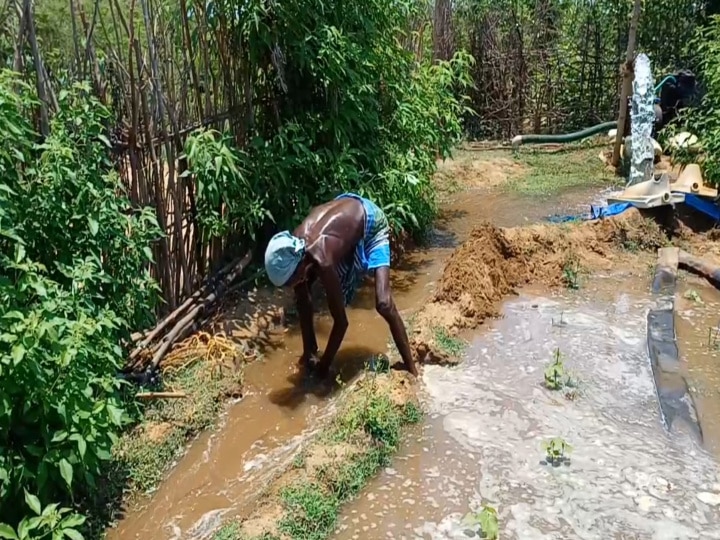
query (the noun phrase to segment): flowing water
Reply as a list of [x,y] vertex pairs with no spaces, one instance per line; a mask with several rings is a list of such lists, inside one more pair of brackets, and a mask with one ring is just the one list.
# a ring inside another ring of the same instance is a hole
[[655,120],[654,103],[655,93],[650,61],[647,55],[641,53],[635,58],[634,69],[635,75],[633,83],[633,89],[631,115],[631,160],[628,186],[653,179],[654,148],[651,141],[652,131]]
[[[720,538],[720,471],[711,455],[686,438],[667,434],[663,428],[646,347],[646,316],[650,303],[647,271],[595,277],[593,285],[577,294],[547,296],[528,293],[505,304],[504,318],[471,340],[465,361],[454,369],[428,366],[423,374],[430,417],[420,435],[406,446],[392,469],[385,470],[343,513],[335,539],[464,539],[471,535],[462,515],[487,503],[498,510],[503,539],[591,539],[624,538],[663,539]],[[573,401],[542,387],[543,373],[557,347],[562,351],[565,365],[579,383],[580,397]],[[574,447],[569,466],[552,467],[543,464],[542,442],[559,436]]]
[[[195,440],[152,497],[136,502],[115,529],[108,531],[108,540],[153,539],[206,539],[221,521],[240,514],[252,505],[261,489],[278,469],[290,460],[298,446],[319,425],[321,417],[332,412],[335,383],[324,387],[310,386],[297,378],[297,360],[302,350],[301,336],[295,327],[285,332],[277,332],[271,336],[269,348],[263,360],[247,366],[245,373],[245,396],[228,410],[218,430],[203,434]],[[446,257],[469,233],[479,220],[490,219],[502,226],[514,226],[538,221],[555,212],[586,210],[584,202],[598,194],[584,190],[565,194],[550,203],[540,204],[535,200],[503,194],[475,190],[454,195],[445,206],[428,247],[407,253],[400,267],[392,271],[392,285],[396,303],[401,311],[418,309],[429,293]],[[346,382],[359,372],[370,355],[386,351],[390,334],[384,322],[375,312],[372,286],[362,289],[348,314],[350,327],[333,367]],[[321,345],[326,341],[331,327],[331,320],[325,315],[316,318],[316,331]]]
[[[560,538],[569,531],[616,530],[609,524],[611,516],[640,531],[650,522],[666,531],[694,530],[687,522],[694,519],[701,525],[711,519],[699,494],[720,491],[713,463],[704,452],[666,437],[661,428],[643,343],[647,272],[635,292],[629,291],[627,280],[603,287],[604,301],[582,297],[514,301],[507,306],[508,317],[494,324],[491,331],[474,340],[465,363],[455,369],[427,367],[424,375],[431,418],[395,462],[395,469],[387,469],[344,514],[338,538],[452,538],[457,530],[457,514],[483,498],[490,498],[501,511],[503,530],[517,538]],[[208,538],[221,521],[246,513],[275,472],[291,460],[297,447],[333,409],[335,385],[318,388],[298,380],[296,362],[302,347],[299,332],[293,328],[272,334],[265,358],[245,368],[245,396],[229,408],[218,430],[198,436],[152,497],[137,502],[115,529],[108,532],[108,540]],[[400,268],[392,271],[393,293],[401,311],[418,310],[432,290],[444,260],[482,218],[504,227],[535,222],[550,214],[583,210],[596,193],[579,191],[561,196],[550,203],[476,190],[456,195],[446,204],[429,247],[407,254]],[[356,375],[369,355],[385,351],[390,332],[375,312],[372,287],[367,287],[349,312],[350,328],[334,366],[345,381]],[[553,347],[559,343],[587,389],[587,395],[572,403],[548,394],[537,385]],[[541,438],[562,435],[577,448],[570,468],[553,469],[539,466]],[[324,314],[315,321],[320,345],[326,341],[331,322]],[[720,496],[702,494],[703,499],[720,502]],[[551,324],[564,312],[560,326]]]

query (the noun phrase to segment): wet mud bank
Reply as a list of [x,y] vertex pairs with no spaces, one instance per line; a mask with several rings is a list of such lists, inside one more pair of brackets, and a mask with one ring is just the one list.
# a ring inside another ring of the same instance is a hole
[[431,301],[416,315],[415,330],[411,340],[418,357],[436,363],[442,363],[447,357],[432,330],[441,326],[452,335],[457,335],[460,331],[474,328],[486,320],[500,315],[501,300],[515,293],[518,287],[531,284],[540,284],[545,287],[564,286],[577,289],[592,271],[605,270],[625,264],[636,264],[640,253],[654,252],[667,242],[667,237],[655,222],[642,216],[638,211],[632,210],[616,217],[599,221],[554,225],[545,224],[503,229],[486,222],[474,229],[467,240],[448,259]]

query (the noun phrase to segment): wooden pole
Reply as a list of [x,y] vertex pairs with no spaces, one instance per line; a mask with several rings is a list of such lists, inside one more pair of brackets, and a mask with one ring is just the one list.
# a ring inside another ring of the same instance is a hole
[[625,62],[621,67],[623,78],[620,99],[616,138],[614,144],[611,164],[617,168],[619,164],[620,152],[620,147],[625,134],[624,129],[628,111],[628,99],[631,93],[634,74],[634,61],[637,30],[640,16],[642,9],[642,0],[635,0],[629,30]]

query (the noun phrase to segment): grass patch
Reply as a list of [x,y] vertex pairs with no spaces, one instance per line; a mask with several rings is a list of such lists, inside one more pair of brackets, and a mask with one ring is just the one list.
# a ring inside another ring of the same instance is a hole
[[87,527],[83,532],[86,539],[105,538],[105,528],[117,519],[120,510],[132,496],[153,491],[159,484],[170,467],[182,453],[188,440],[200,432],[213,426],[228,396],[237,395],[242,383],[242,372],[238,369],[225,368],[220,370],[209,367],[205,361],[198,361],[176,371],[170,376],[165,377],[161,389],[186,392],[187,397],[175,399],[161,399],[141,404],[143,416],[141,421],[121,436],[116,444],[100,486],[98,498],[81,502],[88,517]]
[[156,487],[173,461],[180,453],[188,439],[200,432],[213,426],[222,408],[226,395],[241,384],[241,373],[237,372],[231,375],[219,373],[212,373],[205,369],[203,363],[197,363],[165,379],[165,386],[186,393],[187,398],[160,400],[154,401],[146,406],[143,421],[134,429],[121,438],[115,449],[115,458],[125,464],[132,491],[146,492]]
[[458,337],[453,336],[448,333],[447,329],[441,326],[433,328],[433,335],[435,343],[439,349],[449,355],[449,356],[456,357],[461,355],[465,349],[466,343]]
[[604,164],[598,157],[599,151],[597,147],[591,148],[570,146],[566,149],[550,152],[546,150],[532,150],[524,149],[514,153],[514,160],[525,166],[525,171],[516,178],[510,179],[505,186],[508,190],[529,196],[545,198],[576,188],[589,187],[599,187],[618,184],[619,179]]
[[[403,431],[408,425],[420,422],[422,414],[408,375],[402,371],[382,374],[366,372],[355,388],[350,391],[338,414],[327,427],[318,434],[293,462],[291,467],[271,486],[260,512],[267,512],[267,508],[276,508],[274,523],[267,525],[267,515],[253,516],[242,523],[228,523],[215,534],[214,540],[267,540],[280,537],[295,540],[322,540],[329,537],[335,529],[340,508],[346,502],[352,499],[379,470],[389,464],[390,458],[398,449]],[[262,532],[257,535],[258,523],[262,523]]]

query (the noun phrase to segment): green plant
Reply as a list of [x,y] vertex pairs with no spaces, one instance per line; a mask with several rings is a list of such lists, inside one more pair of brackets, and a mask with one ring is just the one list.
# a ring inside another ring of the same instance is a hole
[[560,390],[566,386],[570,378],[565,369],[564,363],[562,359],[562,353],[558,347],[553,354],[553,360],[545,370],[544,374],[545,386],[551,390]]
[[561,464],[569,464],[569,459],[568,455],[572,452],[573,448],[563,438],[556,437],[543,443],[543,448],[545,452],[545,459],[547,463],[553,466],[558,466]]
[[464,350],[466,346],[465,342],[461,339],[450,335],[445,327],[439,326],[433,329],[434,339],[439,348],[451,356],[460,356]]
[[[720,64],[716,61],[720,53],[720,15],[714,15],[705,26],[698,28],[695,35],[688,45],[688,50],[692,52],[701,75],[705,90],[701,103],[696,109],[687,111],[684,115],[685,127],[698,137],[702,158],[703,179],[709,184],[716,186],[720,185]],[[697,161],[699,156],[680,149],[677,156],[681,162]]]
[[694,302],[694,303],[702,305],[704,302],[701,297],[697,291],[693,289],[688,289],[683,295],[683,297]]
[[22,524],[41,523],[15,503],[25,491],[35,494],[48,513],[42,519],[51,522],[60,506],[74,506],[95,496],[96,481],[102,478],[118,434],[131,420],[133,409],[126,406],[122,384],[114,376],[124,361],[123,343],[129,342],[130,332],[151,323],[158,289],[148,270],[152,259],[151,243],[160,234],[152,211],[132,207],[107,156],[107,141],[103,135],[110,112],[91,96],[87,85],[71,86],[58,94],[59,109],[52,120],[50,134],[40,144],[29,121],[29,109],[36,105],[32,90],[10,72],[0,71],[0,169],[3,173],[0,188],[0,303],[3,307],[0,329],[0,519],[19,530]]
[[300,451],[294,456],[292,464],[294,468],[303,468],[305,465],[306,456],[304,452]]
[[579,259],[575,256],[569,256],[563,267],[563,280],[567,288],[574,290],[578,290],[581,286],[581,274],[582,270]]
[[463,522],[469,526],[478,528],[479,529],[471,531],[480,537],[489,540],[497,540],[499,536],[499,526],[496,508],[484,504],[479,512],[472,512],[468,514],[463,518]]
[[25,490],[24,495],[25,503],[32,513],[21,520],[16,529],[4,523],[0,523],[0,538],[11,540],[61,540],[65,538],[72,540],[82,540],[84,536],[76,529],[85,523],[85,517],[73,512],[68,508],[61,508],[55,503],[42,507],[39,499]]
[[387,373],[390,369],[390,361],[388,357],[383,354],[372,356],[366,368],[377,373]]
[[720,324],[716,325],[718,326],[708,328],[708,349],[712,350],[716,350],[720,349]]

